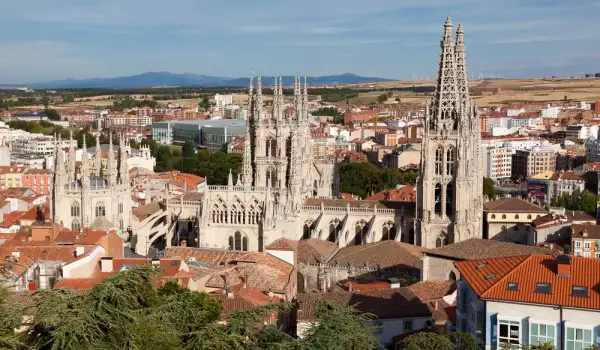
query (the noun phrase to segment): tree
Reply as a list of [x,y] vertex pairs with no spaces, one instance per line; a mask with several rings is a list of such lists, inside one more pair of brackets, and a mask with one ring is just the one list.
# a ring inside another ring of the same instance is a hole
[[480,344],[477,340],[467,333],[456,332],[442,335],[436,333],[424,331],[425,332],[419,332],[409,336],[402,342],[405,350],[429,349],[434,350],[454,350],[458,348],[462,350],[477,350]]
[[193,142],[188,140],[188,141],[185,142],[182,148],[182,152],[181,152],[183,157],[194,157],[195,155],[195,146]]
[[386,94],[379,95],[377,99],[378,104],[379,103],[382,103],[386,101],[388,98],[387,92]]
[[340,169],[340,186],[341,192],[350,193],[354,194],[362,198],[366,198],[374,192],[379,192],[385,189],[394,188],[400,184],[415,184],[416,180],[416,173],[412,172],[401,173],[393,169],[380,169],[369,163],[365,162],[357,163],[343,163]]
[[495,183],[494,180],[484,177],[483,180],[483,194],[488,197],[489,200],[494,200],[495,198],[495,191],[494,187]]
[[46,109],[43,113],[49,120],[58,121],[62,120],[61,119],[61,117],[59,113],[54,109]]
[[581,210],[587,213],[592,214],[596,214],[598,198],[594,193],[585,190],[582,192],[575,191],[572,193],[564,193],[560,196],[553,196],[550,201],[550,205],[556,207],[560,207],[564,208],[568,210]]
[[211,105],[208,95],[203,95],[202,99],[201,100],[198,105],[199,105],[199,107],[205,110],[205,111],[209,109],[210,109]]
[[40,102],[41,102],[44,107],[45,110],[48,110],[50,103],[50,98],[49,100],[48,96],[43,96]]

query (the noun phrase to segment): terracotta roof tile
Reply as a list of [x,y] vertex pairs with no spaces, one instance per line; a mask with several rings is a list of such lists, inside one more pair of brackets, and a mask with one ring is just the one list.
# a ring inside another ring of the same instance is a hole
[[485,203],[484,206],[484,210],[488,212],[503,212],[516,213],[520,212],[543,213],[547,213],[546,210],[528,201],[512,197],[508,197],[510,198],[506,198]]
[[420,300],[425,302],[434,300],[442,298],[447,295],[451,294],[454,290],[454,283],[449,281],[435,281],[432,280],[428,281],[423,281],[413,284],[408,287]]
[[341,248],[327,263],[345,266],[351,265],[356,266],[364,266],[384,268],[388,268],[396,266],[408,266],[416,268],[420,268],[423,248],[422,247],[395,241],[390,240],[379,242]]
[[313,264],[324,263],[336,252],[338,248],[336,244],[332,242],[327,241],[318,239],[308,239],[299,241],[297,248],[298,254],[297,261],[306,264]]
[[552,254],[551,250],[547,248],[530,246],[498,241],[475,238],[471,238],[460,242],[437,248],[424,250],[425,255],[440,256],[458,260],[476,260],[480,259],[519,256],[537,254]]
[[294,251],[297,249],[298,245],[298,241],[285,238],[280,238],[267,245],[265,249],[268,250],[287,250]]
[[[600,291],[598,287],[600,279],[600,260],[580,257],[570,257],[569,271],[569,275],[559,275],[557,269],[557,260],[554,256],[546,255],[534,255],[527,257],[515,257],[504,259],[491,259],[486,262],[494,267],[503,274],[488,281],[482,281],[482,273],[474,270],[476,265],[485,261],[458,262],[454,263],[462,275],[482,299],[493,300],[501,300],[517,302],[562,306],[589,309],[600,309]],[[572,296],[574,286],[587,287],[587,297]],[[550,283],[551,293],[542,293],[536,292],[537,283]],[[516,283],[516,290],[508,290],[508,282]]]
[[393,189],[385,190],[381,192],[375,194],[367,198],[367,200],[385,201],[402,202],[416,202],[416,188],[411,185],[404,185],[401,189]]

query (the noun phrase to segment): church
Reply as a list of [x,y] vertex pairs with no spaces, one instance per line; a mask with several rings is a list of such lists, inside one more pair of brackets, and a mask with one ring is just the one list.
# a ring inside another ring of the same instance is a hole
[[[65,160],[65,152],[56,145],[55,150],[55,170],[53,174],[51,216],[53,221],[73,230],[79,230],[84,227],[88,227],[100,230],[106,230],[115,228],[122,232],[126,231],[130,224],[131,210],[132,206],[131,191],[127,162],[128,158],[127,149],[123,136],[119,138],[119,145],[118,158],[113,149],[111,132],[108,148],[107,163],[104,168],[101,161],[103,161],[98,138],[97,143],[98,151],[91,158],[88,151],[82,152],[81,165],[77,166],[75,151],[72,141]],[[84,136],[83,149],[87,150]]]
[[481,236],[482,204],[481,135],[477,107],[469,96],[465,54],[464,34],[460,25],[455,38],[449,17],[445,23],[435,97],[427,103],[419,177],[417,181],[417,204],[362,200],[338,199],[338,175],[339,165],[335,159],[313,159],[307,84],[296,77],[291,107],[284,104],[281,80],[275,82],[272,108],[267,111],[263,99],[261,78],[250,80],[247,133],[244,145],[242,173],[235,181],[230,173],[228,186],[208,186],[203,199],[199,246],[221,248],[244,251],[262,251],[266,245],[280,238],[299,240],[313,238],[334,242],[340,247],[376,242],[383,240],[394,240],[433,248]]

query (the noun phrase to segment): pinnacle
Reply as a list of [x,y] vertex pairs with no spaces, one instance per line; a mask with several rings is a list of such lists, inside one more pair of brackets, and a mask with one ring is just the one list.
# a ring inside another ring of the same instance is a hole
[[452,26],[452,22],[451,19],[450,14],[448,14],[445,24],[445,26]]
[[464,32],[462,26],[462,24],[459,24],[457,29],[457,33],[459,34],[463,34]]

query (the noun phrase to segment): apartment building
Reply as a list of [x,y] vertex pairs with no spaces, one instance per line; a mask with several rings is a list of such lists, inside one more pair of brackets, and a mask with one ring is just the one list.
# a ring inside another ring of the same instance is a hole
[[520,175],[524,177],[529,177],[542,172],[550,171],[554,171],[556,167],[556,155],[553,149],[539,147],[535,147],[530,150],[516,150],[512,157],[512,175]]
[[52,171],[48,169],[26,169],[22,174],[21,181],[21,185],[24,187],[30,188],[38,194],[47,194],[51,193],[51,181]]
[[560,196],[564,194],[571,194],[575,192],[583,192],[585,189],[585,180],[583,177],[576,174],[572,171],[566,171],[558,174],[558,178],[553,185],[554,192],[554,196]]
[[104,118],[104,122],[107,127],[119,126],[138,127],[144,127],[152,124],[152,117],[147,115],[133,115],[129,114],[125,115],[119,114],[114,114],[112,115],[108,115]]
[[600,259],[600,226],[591,224],[574,224],[571,228],[571,240],[572,252],[574,256],[581,256],[587,258],[593,258]]
[[486,166],[485,173],[488,178],[495,180],[499,180],[503,179],[510,178],[512,174],[512,158],[513,152],[510,148],[502,147],[496,148],[490,148],[486,149],[485,153],[486,161]]
[[460,273],[461,278],[458,284],[457,313],[458,331],[466,332],[480,340],[486,349],[493,350],[510,348],[517,349],[531,345],[549,343],[558,349],[587,349],[593,345],[600,344],[598,333],[600,326],[600,293],[597,287],[600,281],[600,260],[564,255],[531,255],[456,262],[455,266]]
[[22,177],[23,173],[27,170],[25,167],[19,166],[2,166],[0,169],[0,190],[10,189],[8,188],[22,187]]
[[[32,137],[27,137],[25,136],[17,138],[12,141],[12,153],[23,154],[51,155],[54,153],[55,145],[55,138],[51,136],[36,135]],[[66,139],[64,140],[57,141],[59,144],[59,148],[69,148],[71,144],[70,140]],[[75,140],[73,140],[73,146],[75,146]]]
[[577,139],[586,140],[592,136],[597,137],[598,133],[598,125],[585,125],[579,124],[581,125],[571,125],[567,127],[566,134],[567,139]]

